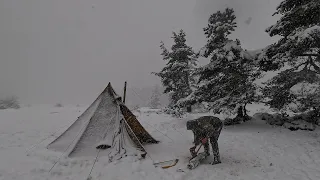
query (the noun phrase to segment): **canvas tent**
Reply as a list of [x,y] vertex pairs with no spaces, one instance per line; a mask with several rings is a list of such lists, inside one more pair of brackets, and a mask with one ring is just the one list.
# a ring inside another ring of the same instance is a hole
[[[145,149],[143,148],[143,144],[153,143],[157,143],[160,141],[155,140],[144,128],[139,122],[134,114],[121,102],[121,98],[115,92],[110,83],[108,85],[92,104],[87,108],[69,128],[56,139],[47,146],[48,149],[64,152],[68,157],[87,156],[95,156],[99,151],[99,156],[107,155],[111,159],[131,155],[140,155],[144,157],[146,153]],[[106,149],[101,149],[102,147]]]

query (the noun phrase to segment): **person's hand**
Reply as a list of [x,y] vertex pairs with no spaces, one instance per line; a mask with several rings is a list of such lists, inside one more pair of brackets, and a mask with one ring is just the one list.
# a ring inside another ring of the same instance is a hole
[[195,146],[193,147],[192,147],[189,149],[192,156],[193,157],[197,156],[196,155],[195,148],[197,147]]
[[201,139],[202,144],[208,143],[207,142],[208,138],[205,138]]

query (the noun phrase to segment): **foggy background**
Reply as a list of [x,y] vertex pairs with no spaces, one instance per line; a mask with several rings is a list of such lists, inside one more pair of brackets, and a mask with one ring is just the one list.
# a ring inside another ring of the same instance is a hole
[[[187,35],[187,43],[197,50],[206,44],[206,40],[202,29],[206,26],[209,15],[217,11],[229,7],[234,8],[239,28],[238,27],[232,37],[240,39],[244,49],[260,49],[273,42],[276,38],[270,38],[264,29],[276,22],[277,18],[272,16],[281,0],[126,0],[0,0],[0,98],[12,95],[18,96],[21,102],[27,104],[59,103],[68,104],[87,104],[92,102],[110,81],[119,94],[122,95],[124,81],[128,81],[128,103],[133,104],[144,104],[149,100],[155,84],[161,84],[160,79],[150,73],[154,71],[160,71],[165,64],[160,55],[161,51],[159,47],[161,39],[169,49],[170,48],[172,31],[184,30]],[[162,96],[162,102],[166,102],[166,98]]]

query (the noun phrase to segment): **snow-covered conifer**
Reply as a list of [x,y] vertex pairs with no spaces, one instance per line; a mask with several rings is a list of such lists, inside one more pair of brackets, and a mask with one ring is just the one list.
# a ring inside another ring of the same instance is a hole
[[162,41],[161,45],[163,60],[166,61],[166,66],[159,72],[153,74],[160,77],[163,85],[165,89],[164,88],[164,93],[170,94],[170,106],[176,106],[177,101],[188,96],[191,92],[191,85],[193,81],[191,75],[193,70],[196,65],[196,60],[197,56],[191,47],[186,44],[186,35],[184,31],[180,29],[179,33],[173,32],[173,37],[174,43],[171,48],[171,51],[167,50],[167,49]]
[[[275,70],[280,70],[281,72],[265,84],[264,95],[268,99],[267,104],[274,108],[280,109],[291,103],[303,98],[298,95],[293,93],[291,89],[297,84],[306,83],[314,84],[319,82],[320,68],[320,0],[284,0],[277,8],[276,14],[282,15],[279,21],[265,30],[271,36],[281,36],[281,39],[275,43],[267,47],[263,54],[266,56],[260,56],[260,60],[259,62],[261,69],[266,71]],[[308,101],[300,101],[302,103]]]
[[207,58],[210,58],[210,62],[206,65],[196,69],[195,74],[199,76],[197,89],[191,95],[178,102],[181,104],[193,104],[199,102],[210,102],[210,107],[214,112],[218,113],[224,110],[232,110],[239,104],[245,105],[254,101],[256,96],[256,86],[253,81],[260,75],[252,59],[247,58],[247,51],[243,50],[240,42],[238,39],[234,40],[230,39],[229,35],[234,31],[237,26],[235,21],[236,17],[234,14],[234,10],[228,8],[221,12],[219,11],[211,15],[208,22],[208,26],[203,29],[208,40],[206,45],[202,50],[202,55]]

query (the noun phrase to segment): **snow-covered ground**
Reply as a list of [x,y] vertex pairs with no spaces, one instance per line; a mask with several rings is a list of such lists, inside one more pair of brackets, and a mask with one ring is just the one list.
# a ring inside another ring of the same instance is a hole
[[[65,179],[86,180],[91,171],[91,179],[112,180],[138,180],[142,179],[149,180],[165,180],[182,179],[189,180],[214,179],[218,180],[229,179],[258,180],[262,179],[295,180],[320,180],[320,131],[292,131],[279,127],[272,127],[259,120],[255,120],[236,126],[225,127],[222,132],[219,141],[222,164],[212,166],[204,164],[189,172],[176,172],[176,169],[184,165],[189,154],[189,149],[192,145],[193,136],[191,132],[186,130],[185,125],[186,121],[204,114],[194,114],[182,119],[176,119],[164,114],[159,113],[155,110],[151,111],[145,108],[135,113],[146,129],[157,139],[162,143],[155,145],[149,145],[145,147],[149,153],[146,160],[139,161],[129,157],[120,161],[109,163],[105,157],[99,157],[93,169],[92,167],[95,157],[69,159],[64,157],[63,153],[53,152],[46,149],[46,145],[66,129],[87,108],[71,106],[59,108],[44,106],[26,107],[19,110],[0,110],[0,180],[7,180],[15,179],[20,180],[60,180]],[[178,165],[169,169],[156,168],[152,165],[153,161],[164,161],[173,158],[180,158]]]

